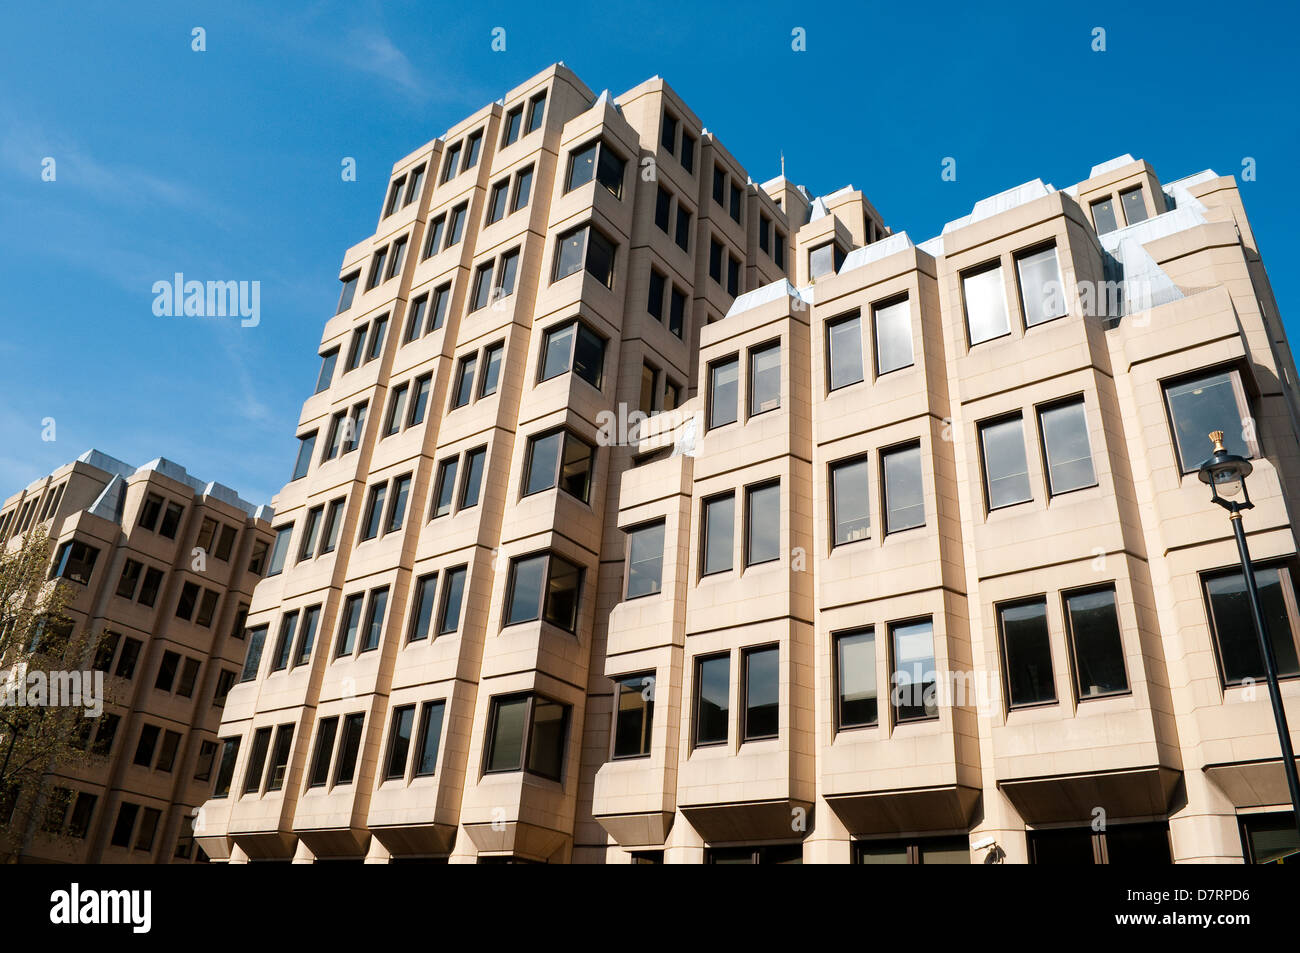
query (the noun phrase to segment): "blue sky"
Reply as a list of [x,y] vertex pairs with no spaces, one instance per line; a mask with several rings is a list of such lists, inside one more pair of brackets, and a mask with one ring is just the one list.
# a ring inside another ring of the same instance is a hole
[[[554,61],[563,60],[594,90],[624,91],[653,74],[663,75],[759,182],[777,173],[782,150],[789,176],[819,194],[849,183],[863,190],[890,225],[922,241],[984,197],[1038,176],[1060,188],[1084,178],[1092,165],[1125,152],[1150,161],[1165,182],[1206,168],[1240,176],[1244,157],[1254,157],[1258,179],[1240,187],[1291,336],[1297,340],[1300,286],[1289,263],[1300,254],[1292,167],[1300,150],[1295,101],[1295,9],[1255,4],[1238,14],[1211,3],[1182,3],[1154,12],[1129,3],[1031,4],[993,16],[962,2],[946,13],[936,5],[724,4],[447,4],[362,2],[261,8],[237,3],[41,3],[13,7],[0,37],[0,499],[92,446],[137,464],[164,454],[202,478],[228,483],[253,502],[268,502],[290,475],[299,408],[315,379],[320,330],[337,300],[337,273],[344,250],[373,231],[391,163]],[[191,278],[261,282],[261,324],[244,329],[235,318],[155,317],[151,287],[179,271]],[[355,157],[359,180],[342,182],[340,162]],[[207,51],[191,51],[191,29],[205,28]],[[941,161],[957,159],[957,181],[941,181]],[[807,51],[791,51],[793,28],[806,29]],[[506,29],[506,52],[490,50],[494,27]],[[1093,28],[1106,29],[1106,52],[1091,50]],[[41,179],[44,157],[56,159],[56,181]],[[44,419],[55,419],[54,441],[42,440]]]

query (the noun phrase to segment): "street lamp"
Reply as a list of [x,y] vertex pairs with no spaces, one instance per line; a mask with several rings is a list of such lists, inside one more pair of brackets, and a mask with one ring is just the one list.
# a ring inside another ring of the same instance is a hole
[[1230,453],[1224,448],[1222,431],[1214,431],[1208,435],[1214,444],[1214,454],[1199,467],[1199,479],[1210,486],[1213,502],[1228,510],[1239,551],[1243,575],[1250,602],[1254,625],[1264,664],[1270,698],[1281,747],[1283,767],[1289,788],[1293,811],[1293,822],[1300,833],[1300,784],[1279,685],[1275,657],[1264,619],[1243,526],[1241,512],[1252,507],[1244,479],[1253,471],[1252,464],[1243,457]]

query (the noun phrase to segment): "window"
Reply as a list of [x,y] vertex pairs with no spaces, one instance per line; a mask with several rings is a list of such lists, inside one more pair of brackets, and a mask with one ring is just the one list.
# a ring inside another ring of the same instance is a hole
[[385,247],[380,249],[374,253],[366,286],[366,290],[371,290],[378,286],[383,278],[389,250]]
[[614,759],[645,757],[649,756],[653,725],[655,676],[652,672],[624,677],[615,681],[615,719],[613,735],[613,755]]
[[649,416],[655,413],[654,401],[656,394],[656,384],[658,373],[657,369],[647,363],[643,363],[638,408],[640,412]]
[[607,287],[612,287],[615,247],[603,233],[589,225],[584,225],[563,234],[558,238],[555,269],[553,281],[560,280],[579,271],[585,266],[586,271]]
[[971,864],[969,838],[964,835],[956,836],[930,837],[911,840],[882,840],[854,841],[853,862],[857,864],[966,865]]
[[384,775],[385,780],[401,779],[405,777],[415,715],[415,705],[407,705],[394,708],[390,730],[388,750]]
[[471,313],[487,306],[492,298],[492,282],[494,262],[490,260],[478,266],[475,275],[471,303],[469,309]]
[[349,309],[352,305],[360,275],[360,271],[349,274],[341,279],[342,286],[336,314],[340,314]]
[[154,688],[166,692],[171,692],[180,663],[180,657],[178,653],[170,651],[164,651],[159,667]]
[[1254,440],[1246,438],[1250,411],[1239,373],[1235,368],[1200,375],[1163,386],[1173,429],[1182,473],[1194,472],[1210,454],[1209,432],[1220,430],[1224,432],[1224,445],[1228,452],[1245,457],[1257,457],[1259,450]]
[[547,95],[546,91],[542,91],[531,98],[529,102],[526,128],[525,132],[530,133],[540,128],[543,120]]
[[416,777],[431,776],[436,773],[442,727],[444,717],[445,701],[426,702],[422,707],[417,744],[417,757],[414,773]]
[[647,307],[647,312],[657,320],[663,321],[663,308],[666,279],[664,275],[656,269],[652,268],[650,274]]
[[391,182],[387,200],[386,201],[383,217],[387,217],[391,215],[398,209],[401,198],[403,194],[405,183],[405,175],[398,177]]
[[231,670],[223,670],[219,673],[216,685],[213,702],[214,706],[220,707],[224,705],[226,698],[233,687],[235,683],[236,673]]
[[760,221],[758,233],[758,242],[760,250],[767,254],[771,255],[771,246],[772,220],[764,214],[760,214]]
[[746,488],[746,566],[752,566],[781,559],[781,498],[779,481]]
[[[1239,570],[1206,575],[1203,579],[1212,633],[1225,686],[1237,685],[1249,678],[1259,683],[1264,680],[1265,672],[1244,579]],[[1300,675],[1295,636],[1297,629],[1296,595],[1290,569],[1281,563],[1254,567],[1257,591],[1279,678]]]
[[439,469],[435,484],[434,503],[431,518],[447,515],[451,512],[453,503],[458,461],[458,457],[451,457],[440,462]]
[[919,444],[884,451],[881,455],[883,473],[885,532],[887,534],[925,525],[924,495],[922,477],[921,453]]
[[503,343],[497,343],[485,348],[483,370],[479,386],[478,398],[482,398],[490,396],[496,392],[498,386],[503,349]]
[[201,663],[195,658],[186,658],[181,673],[179,682],[176,687],[176,694],[180,697],[188,698],[192,697]]
[[371,590],[368,602],[364,632],[364,636],[361,646],[361,653],[378,649],[382,632],[389,592],[387,586]]
[[287,669],[292,651],[294,634],[297,626],[299,615],[297,609],[284,614],[282,618],[273,659],[271,671],[276,672]]
[[339,747],[338,757],[333,780],[334,785],[350,784],[354,781],[356,763],[362,736],[364,713],[354,713],[344,717]]
[[522,770],[556,781],[561,779],[570,707],[535,693],[492,698],[484,773],[496,773]]
[[1078,399],[1039,409],[1039,428],[1042,436],[1049,491],[1053,496],[1097,484],[1091,454],[1084,403],[1083,399]]
[[728,358],[709,364],[708,429],[736,422],[738,413],[738,387],[739,359],[734,355]]
[[725,744],[728,739],[730,690],[729,678],[730,666],[730,657],[726,654],[697,659],[695,665],[695,727],[694,746],[701,747],[717,744]]
[[773,864],[802,864],[802,844],[791,844],[763,845],[719,848],[711,847],[705,849],[705,863],[710,864],[743,865]]
[[781,348],[778,342],[769,345],[749,350],[749,416],[754,416],[780,407],[781,399]]
[[741,188],[733,181],[730,185],[729,202],[729,213],[735,222],[741,223],[742,217],[742,202],[743,194]]
[[56,558],[54,570],[50,578],[62,578],[87,586],[100,550],[79,541],[69,541],[60,545]]
[[385,281],[395,277],[399,274],[403,264],[409,236],[402,236],[395,240],[391,247],[391,259],[385,275]]
[[779,730],[779,648],[774,646],[745,650],[742,655],[745,698],[741,731],[742,742],[778,737]]
[[461,203],[452,209],[445,248],[449,248],[459,243],[463,237],[464,226],[468,211],[468,203]]
[[321,609],[320,604],[306,609],[299,627],[297,639],[297,647],[293,663],[294,667],[308,663],[310,659],[318,626]]
[[421,641],[429,636],[435,605],[437,572],[421,576],[416,582],[414,602],[408,634],[408,642]]
[[313,754],[311,770],[309,776],[309,787],[323,787],[328,782],[329,768],[339,721],[337,715],[320,719],[317,731],[316,745]]
[[723,246],[715,239],[711,239],[710,244],[709,267],[709,275],[711,279],[720,285],[722,281]]
[[659,185],[657,192],[654,220],[657,227],[666,234],[669,232],[672,194]]
[[461,489],[459,506],[461,510],[478,505],[480,495],[483,470],[486,453],[486,446],[467,451]]
[[371,325],[368,348],[365,359],[366,363],[377,359],[381,354],[387,322],[387,315],[375,320]]
[[451,283],[446,283],[433,290],[433,301],[425,334],[441,328],[443,324],[451,294]]
[[461,566],[445,571],[441,606],[439,613],[438,634],[452,634],[458,629],[463,598],[467,567]]
[[149,768],[152,764],[161,730],[157,726],[145,724],[141,730],[133,760],[134,765]]
[[665,111],[662,117],[661,128],[661,144],[666,151],[670,154],[674,154],[676,150],[676,140],[677,136],[678,120],[670,114]]
[[102,717],[101,724],[96,732],[94,744],[92,750],[94,754],[106,757],[110,754],[120,722],[120,716],[112,713],[105,713]]
[[549,329],[545,335],[539,381],[549,380],[571,370],[593,387],[600,389],[602,383],[605,340],[581,322],[574,321]]
[[685,252],[690,253],[690,241],[692,213],[683,207],[679,202],[677,210],[674,238],[675,243]]
[[309,470],[314,449],[318,432],[314,431],[299,438],[300,446],[291,481],[300,479],[306,476]]
[[329,505],[322,534],[322,543],[319,555],[330,553],[335,550],[342,523],[342,514],[344,498],[333,500]]
[[1079,700],[1125,693],[1129,690],[1122,642],[1117,613],[1115,591],[1113,586],[1067,593],[1063,596],[1067,633],[1074,664],[1075,687]]
[[728,254],[727,287],[727,293],[733,297],[737,296],[740,292],[740,283],[739,276],[740,262],[734,257]]
[[726,173],[720,166],[715,166],[712,183],[712,197],[714,202],[721,206],[724,201],[727,177]]
[[175,616],[188,621],[192,619],[198,601],[200,590],[199,586],[192,582],[184,582],[179,596]]
[[215,558],[228,563],[232,554],[234,543],[237,535],[234,527],[223,524],[214,554]]
[[679,338],[683,338],[685,320],[686,302],[686,295],[674,285],[671,290],[670,301],[669,330]]
[[414,393],[411,403],[407,425],[409,427],[424,423],[432,381],[432,374],[426,374],[416,379]]
[[401,431],[404,416],[406,399],[409,391],[409,385],[404,383],[394,390],[390,402],[383,433],[385,437],[394,435]]
[[583,502],[588,502],[594,461],[595,448],[565,429],[559,429],[530,437],[524,473],[523,497],[557,487]]
[[132,680],[141,649],[143,644],[138,640],[128,637],[123,640],[123,646],[114,672],[115,676],[127,680]]
[[424,294],[412,299],[409,306],[406,326],[403,337],[403,344],[408,344],[418,339],[424,330],[425,318],[428,302],[428,295]]
[[462,150],[462,143],[458,142],[448,148],[445,153],[443,167],[439,184],[448,182],[457,172],[460,161]]
[[275,539],[270,554],[267,572],[267,576],[276,575],[283,571],[286,556],[288,551],[293,529],[293,523],[277,528]]
[[1252,864],[1280,864],[1300,850],[1300,842],[1291,812],[1256,814],[1239,817],[1245,861]]
[[110,842],[112,846],[126,848],[131,845],[131,836],[135,827],[135,822],[139,813],[139,806],[126,801],[122,801],[119,810],[118,816],[114,826]]
[[328,389],[331,385],[339,351],[337,347],[322,355],[322,361],[317,380],[314,393],[318,394]]
[[557,555],[544,553],[513,559],[510,564],[505,625],[511,625],[540,619],[572,633],[576,631],[578,602],[583,573],[582,568]]
[[979,426],[987,503],[990,510],[1031,500],[1032,496],[1029,484],[1021,414],[1016,414],[996,421],[983,423]]
[[733,568],[735,494],[732,492],[704,500],[702,504],[703,537],[701,547],[703,555],[701,570],[702,575],[728,571]]
[[681,139],[681,153],[679,159],[681,166],[689,173],[693,173],[696,139],[688,132],[683,127]]
[[863,371],[861,325],[859,314],[853,314],[827,323],[827,370],[828,390],[832,391],[864,380]]
[[1020,288],[1021,300],[1026,326],[1031,327],[1065,315],[1066,308],[1056,249],[1053,245],[1038,250],[1020,253],[1015,257]]
[[1118,230],[1118,224],[1113,199],[1107,198],[1091,203],[1091,209],[1096,232],[1100,235]]
[[486,224],[490,225],[502,219],[505,214],[509,192],[510,179],[506,178],[493,185],[489,198]]
[[1009,709],[1055,703],[1057,699],[1055,687],[1045,599],[1036,599],[1021,603],[999,606],[998,611],[1004,677]]
[[244,794],[254,793],[260,790],[266,756],[270,745],[272,729],[268,727],[261,727],[255,732],[248,765],[247,765],[243,789]]
[[875,726],[878,722],[878,696],[874,629],[864,628],[834,634],[836,692],[835,725],[837,730]]
[[473,391],[473,384],[477,362],[477,354],[469,354],[461,358],[458,366],[456,387],[453,397],[452,410],[466,405],[470,402]]
[[517,173],[515,177],[513,196],[510,207],[511,213],[516,212],[528,205],[531,193],[531,185],[533,177],[533,166],[528,166]]
[[257,677],[266,636],[268,629],[268,625],[262,625],[249,630],[249,642],[244,664],[240,679],[241,683],[251,681]]
[[565,194],[596,179],[603,186],[616,198],[621,200],[625,165],[624,160],[611,151],[602,141],[596,140],[577,150],[571,155],[565,189]]
[[899,723],[937,718],[938,714],[935,697],[936,669],[934,654],[932,623],[928,620],[890,624],[890,631],[893,659],[891,699],[894,708],[895,722]]
[[1093,831],[1090,827],[1028,831],[1029,860],[1031,864],[1062,865],[1119,864],[1133,866],[1147,866],[1172,863],[1167,821],[1137,824],[1112,824],[1103,831]]
[[175,539],[180,523],[184,508],[173,502],[169,502],[165,508],[159,528],[159,535],[169,539]]
[[411,174],[409,184],[407,188],[403,206],[408,205],[419,197],[422,189],[426,168],[425,164],[420,164]]
[[868,538],[870,527],[869,500],[869,465],[867,457],[862,456],[833,463],[830,467],[830,497],[834,547]]
[[266,778],[266,791],[272,792],[281,790],[284,785],[295,727],[291,724],[277,726]]
[[446,214],[441,214],[432,219],[429,223],[423,251],[423,258],[427,259],[441,250],[446,222]]
[[1000,263],[990,265],[962,275],[963,294],[970,346],[1010,334],[1010,329]]
[[222,738],[222,748],[213,794],[213,798],[222,798],[228,796],[230,789],[242,739],[238,737]]
[[211,551],[213,542],[215,538],[218,525],[216,521],[208,517],[203,517],[201,524],[199,533],[196,540],[196,547],[203,550],[205,553]]
[[837,272],[843,263],[845,255],[836,242],[828,242],[809,251],[809,273],[812,280]]
[[360,628],[364,599],[364,594],[356,593],[349,596],[345,600],[336,648],[335,657],[339,657],[352,655],[355,649],[358,632]]
[[351,336],[345,373],[357,369],[361,364],[364,353],[364,345],[366,336],[367,326],[363,325],[354,329]]
[[905,297],[891,303],[873,306],[875,333],[877,374],[881,375],[913,365],[914,361],[910,301]]
[[662,588],[662,575],[665,534],[665,520],[627,530],[628,556],[626,598],[631,599],[659,593]]
[[1120,199],[1127,224],[1131,226],[1147,219],[1148,215],[1142,187],[1140,186],[1120,193]]
[[204,740],[200,744],[194,776],[194,780],[209,781],[216,758],[217,746],[215,742]]
[[784,232],[776,228],[775,233],[776,239],[773,246],[773,257],[775,265],[784,271],[786,267],[785,259],[786,247],[786,236]]
[[396,478],[393,482],[393,491],[386,522],[386,533],[397,532],[403,527],[412,475],[407,474]]
[[524,107],[521,105],[510,109],[507,113],[503,124],[504,130],[502,144],[503,148],[512,144],[518,139],[521,131]]

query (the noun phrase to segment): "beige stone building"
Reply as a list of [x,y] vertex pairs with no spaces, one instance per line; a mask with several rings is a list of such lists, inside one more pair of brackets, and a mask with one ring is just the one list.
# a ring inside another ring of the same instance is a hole
[[251,506],[227,486],[195,479],[182,467],[162,457],[137,468],[93,449],[7,499],[0,508],[0,547],[16,551],[25,533],[43,526],[53,548],[50,577],[62,579],[71,595],[66,611],[74,626],[103,637],[89,662],[103,676],[103,712],[87,721],[81,743],[91,756],[75,768],[57,766],[41,791],[0,792],[0,835],[5,853],[20,862],[101,863],[195,862],[207,859],[192,837],[193,812],[210,794],[216,763],[221,708],[243,662],[245,622],[254,588],[269,558],[271,511]]
[[248,659],[222,713],[220,766],[196,836],[214,860],[721,863],[1241,862],[1296,848],[1275,735],[1228,524],[1194,474],[1215,428],[1255,464],[1247,523],[1294,724],[1300,724],[1294,536],[1288,501],[1300,499],[1294,364],[1235,181],[1208,171],[1163,184],[1148,164],[1124,155],[1063,191],[1037,180],[986,199],[924,243],[892,230],[852,185],[818,198],[782,177],[757,184],[666,83],[656,77],[617,97],[594,93],[557,64],[395,163],[374,234],[344,253],[341,302],[322,333],[320,380],[302,407],[295,477],[275,500],[275,544],[248,618]]

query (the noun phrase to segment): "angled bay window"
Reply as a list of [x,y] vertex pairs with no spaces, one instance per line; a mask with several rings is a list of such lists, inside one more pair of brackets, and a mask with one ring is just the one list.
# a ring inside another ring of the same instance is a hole
[[655,677],[653,672],[622,677],[615,681],[615,717],[612,755],[614,759],[649,757],[653,726]]
[[1091,452],[1084,401],[1080,398],[1038,409],[1039,427],[1042,436],[1049,490],[1053,496],[1097,484]]
[[626,598],[631,599],[659,593],[662,589],[662,578],[666,520],[657,521],[627,530],[628,556]]
[[913,622],[894,623],[889,626],[893,666],[891,678],[891,695],[896,723],[934,719],[939,717],[935,695],[936,681],[936,667],[934,655],[932,620],[926,619]]
[[969,341],[970,346],[1010,334],[1010,328],[1001,265],[997,261],[990,265],[964,273],[962,277],[962,287]]
[[414,773],[416,777],[432,776],[436,773],[445,706],[445,701],[424,702],[421,712],[416,747]]
[[484,773],[502,773],[522,770],[555,781],[561,780],[567,734],[570,707],[538,694],[524,694],[494,697],[491,702]]
[[711,363],[708,368],[709,381],[708,404],[708,428],[711,429],[735,422],[738,418],[738,393],[739,359],[735,354],[722,360]]
[[1090,206],[1096,232],[1100,235],[1115,231],[1119,227],[1114,203],[1112,198],[1108,197],[1101,200],[1092,202]]
[[539,382],[551,379],[571,370],[590,385],[599,389],[602,383],[605,340],[585,324],[576,320],[546,330],[542,349],[541,366],[539,372]]
[[834,634],[836,692],[835,725],[837,730],[878,725],[878,695],[874,629],[864,628]]
[[1195,471],[1210,454],[1209,433],[1216,430],[1224,431],[1224,445],[1228,452],[1248,458],[1259,456],[1259,448],[1252,434],[1251,413],[1239,371],[1235,367],[1204,372],[1164,384],[1164,395],[1173,427],[1178,456],[1183,474]]
[[[1239,569],[1202,576],[1211,630],[1224,686],[1234,686],[1250,680],[1256,683],[1264,681],[1265,672],[1244,579]],[[1290,565],[1275,563],[1268,565],[1255,565],[1254,570],[1261,608],[1279,676],[1285,678],[1300,675],[1300,663],[1297,659],[1296,633],[1298,629],[1297,598]]]
[[272,663],[271,672],[277,672],[287,669],[290,661],[294,634],[297,626],[299,615],[298,609],[286,613],[282,616],[275,650]]
[[1026,326],[1031,327],[1066,315],[1064,290],[1055,244],[1046,247],[1019,253],[1015,258],[1022,306]]
[[544,552],[514,559],[510,562],[506,602],[505,625],[509,625],[542,620],[572,633],[576,631],[579,596],[583,574],[582,568],[553,553]]
[[873,320],[875,332],[876,356],[876,369],[878,375],[912,366],[914,362],[910,300],[906,297],[894,301],[873,306]]
[[597,139],[575,150],[570,157],[565,187],[565,194],[595,179],[616,198],[622,198],[625,161],[602,141]]
[[779,480],[757,486],[747,487],[745,493],[745,566],[751,566],[779,560],[781,556],[781,490]]
[[1126,693],[1129,689],[1122,641],[1117,612],[1115,590],[1113,586],[1064,593],[1063,597],[1067,634],[1073,659],[1075,687],[1079,700]]
[[725,654],[695,659],[694,717],[695,718],[694,747],[702,747],[727,743],[729,735],[730,683],[730,656]]
[[775,645],[745,650],[742,654],[743,679],[745,699],[742,709],[741,742],[775,738],[779,733],[779,701],[780,691],[779,648]]
[[924,490],[920,444],[913,444],[882,451],[881,456],[883,492],[884,529],[885,535],[925,525]]
[[394,708],[389,735],[389,742],[384,775],[384,781],[405,778],[415,717],[415,705],[406,705]]
[[585,503],[589,500],[592,472],[594,465],[595,448],[564,428],[529,437],[524,473],[523,497],[557,487]]
[[827,372],[828,391],[832,391],[864,380],[860,315],[855,313],[828,322],[826,326]]
[[76,540],[63,543],[58,550],[51,578],[63,578],[85,585],[89,583],[100,550],[85,543]]
[[828,242],[809,251],[809,275],[812,280],[837,272],[844,262],[845,254],[836,242]]
[[701,545],[701,576],[733,569],[734,544],[735,495],[733,491],[703,500],[701,507],[702,516]]
[[552,281],[558,281],[583,269],[607,287],[612,287],[615,255],[615,244],[595,227],[587,224],[563,233],[557,240],[554,271]]
[[350,308],[353,302],[361,273],[357,271],[346,276],[341,279],[342,286],[338,303],[336,314],[342,313]]
[[242,739],[238,737],[222,738],[222,746],[213,793],[213,798],[223,798],[228,796],[232,783],[236,764]]
[[291,481],[297,480],[306,476],[310,468],[311,460],[314,451],[317,435],[315,430],[298,438],[300,445]]
[[328,783],[330,765],[332,758],[339,720],[338,716],[330,716],[319,720],[316,739],[308,781],[309,787],[322,787]]
[[1055,703],[1057,698],[1055,686],[1045,599],[1039,598],[1018,603],[999,606],[998,613],[1005,689],[1010,709]]
[[830,465],[830,484],[833,547],[869,538],[870,533],[869,476],[869,459],[865,455],[836,462]]
[[[247,651],[244,664],[240,678],[241,683],[255,680],[258,674],[264,645],[269,626],[261,625],[249,630]],[[119,671],[121,667],[119,663]]]
[[781,402],[781,348],[778,341],[768,345],[750,349],[748,382],[749,392],[749,404],[748,413],[751,417],[772,410],[779,409]]
[[979,426],[981,455],[983,464],[987,506],[991,510],[1032,500],[1029,481],[1021,415],[1017,413],[997,420],[984,423]]
[[364,713],[354,713],[344,717],[333,781],[333,785],[344,785],[354,782],[357,759],[363,733]]
[[267,769],[265,785],[267,793],[282,790],[285,781],[294,733],[294,724],[289,724],[277,726],[274,742],[271,749],[271,756]]
[[1139,186],[1120,193],[1120,199],[1127,224],[1131,226],[1147,219],[1148,215],[1144,197],[1144,189]]
[[322,362],[315,387],[314,393],[318,394],[328,389],[331,385],[340,349],[335,348],[321,355]]

